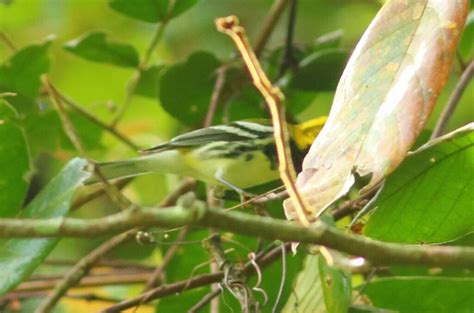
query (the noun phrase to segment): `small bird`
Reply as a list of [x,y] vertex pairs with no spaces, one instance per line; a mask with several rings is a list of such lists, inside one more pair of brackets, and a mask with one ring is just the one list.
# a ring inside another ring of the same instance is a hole
[[[238,121],[225,125],[218,125],[195,130],[178,136],[167,142],[142,151],[143,156],[125,160],[98,163],[97,165],[106,179],[114,179],[130,177],[151,173],[172,173],[184,176],[189,176],[212,185],[234,190],[240,193],[245,189],[271,182],[279,178],[277,154],[273,134],[273,128],[267,119],[257,121]],[[301,168],[302,160],[317,135],[326,121],[326,117],[320,117],[295,125],[288,124],[290,143],[294,165],[298,172]],[[97,177],[93,176],[86,181],[87,185],[100,181]]]

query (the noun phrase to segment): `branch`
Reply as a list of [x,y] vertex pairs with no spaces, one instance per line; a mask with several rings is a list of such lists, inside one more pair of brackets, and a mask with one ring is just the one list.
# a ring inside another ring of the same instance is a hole
[[[217,273],[205,274],[189,279],[171,284],[161,286],[131,299],[126,300],[101,311],[101,313],[108,313],[121,312],[126,309],[134,307],[143,303],[146,303],[171,294],[180,293],[186,290],[207,285],[221,281],[224,277],[224,272],[215,272]],[[261,268],[262,268],[270,264],[280,257],[281,251],[280,247],[277,247],[264,254],[259,255],[255,260]],[[248,276],[255,274],[255,269],[253,265],[247,262],[244,269],[244,275]]]
[[259,57],[277,23],[285,8],[290,0],[277,0],[273,5],[269,13],[263,22],[263,26],[255,41],[254,47],[255,55]]
[[79,282],[82,278],[88,274],[90,270],[96,263],[102,257],[116,247],[126,242],[135,235],[136,231],[133,230],[114,237],[110,240],[107,241],[94,250],[89,254],[78,262],[67,272],[65,276],[55,287],[51,295],[45,298],[36,310],[35,313],[43,313],[50,312],[59,300],[66,294],[68,290]]
[[441,136],[444,132],[447,124],[459,102],[464,92],[472,78],[474,73],[474,61],[471,61],[470,63],[464,71],[453,92],[439,119],[431,136],[431,139]]
[[135,208],[105,217],[87,220],[63,217],[48,219],[0,219],[0,237],[68,237],[80,237],[89,238],[101,235],[121,232],[138,227],[178,227],[186,225],[194,225],[206,227],[213,227],[223,230],[271,240],[281,240],[287,242],[296,242],[320,245],[356,256],[364,257],[374,265],[418,265],[444,267],[449,266],[454,266],[466,268],[474,268],[474,248],[450,246],[425,246],[388,243],[346,233],[321,223],[308,227],[303,226],[296,223],[267,217],[256,216],[239,212],[229,212],[219,209],[208,209],[203,207],[185,208],[178,206],[165,209],[149,208]]
[[[79,283],[83,277],[87,275],[93,266],[105,255],[118,246],[127,242],[136,235],[137,231],[136,229],[116,236],[108,240],[84,257],[71,268],[60,282],[56,286],[52,294],[42,302],[36,312],[41,313],[49,312],[55,305],[67,292],[71,288]],[[193,189],[195,184],[194,180],[190,179],[184,179],[181,185],[161,202],[162,207],[170,206],[175,204],[179,196]]]
[[307,218],[309,205],[296,186],[295,182],[296,178],[296,172],[292,160],[291,151],[289,145],[289,137],[285,117],[285,109],[283,105],[284,96],[278,87],[274,87],[267,77],[260,64],[248,41],[244,28],[239,25],[239,20],[235,15],[215,20],[218,30],[230,36],[233,40],[239,50],[251,76],[255,86],[264,98],[266,102],[271,115],[274,132],[274,137],[278,160],[278,168],[280,176],[287,190],[294,205],[300,223],[306,226],[311,225]]

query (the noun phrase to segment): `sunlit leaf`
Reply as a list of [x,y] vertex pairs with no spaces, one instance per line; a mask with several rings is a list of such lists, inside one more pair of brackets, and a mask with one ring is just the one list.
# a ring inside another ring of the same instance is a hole
[[0,178],[0,217],[14,216],[18,212],[21,207],[28,188],[30,172],[31,170],[28,149],[23,129],[19,125],[17,119],[17,113],[5,101],[0,98]]
[[66,50],[84,59],[91,61],[110,64],[125,67],[137,67],[139,63],[139,58],[138,53],[133,46],[128,44],[112,42],[108,41],[105,33],[99,32],[93,32],[71,41],[67,42],[64,46]]
[[[4,294],[13,288],[29,275],[39,266],[44,259],[58,242],[58,238],[52,238],[48,239],[4,239],[0,240],[0,278],[0,295]],[[74,191],[89,174],[83,171],[86,161],[82,159],[73,159],[46,187],[22,212],[18,217],[23,218],[49,218],[63,216],[68,212],[72,199]]]
[[[386,2],[361,39],[349,61],[339,83],[328,120],[304,161],[303,172],[298,175],[297,186],[307,198],[310,205],[309,211],[310,218],[318,215],[323,209],[348,192],[354,183],[357,175],[371,177],[367,189],[377,184],[400,164],[426,123],[438,96],[448,77],[457,45],[466,19],[470,1],[466,0],[455,1],[412,0],[406,1],[394,0]],[[287,200],[285,206],[288,218],[292,219],[296,218],[291,202]]]
[[391,309],[397,312],[404,313],[436,312],[443,313],[457,313],[472,312],[474,309],[474,297],[472,297],[472,290],[474,290],[474,278],[467,278],[431,277],[392,277],[390,278],[380,278],[373,281],[365,288],[364,292],[375,306],[382,308]]
[[203,120],[207,112],[214,85],[214,81],[216,77],[216,71],[219,65],[219,61],[211,54],[204,52],[197,52],[190,56],[186,62],[175,65],[171,67],[162,75],[160,83],[160,100],[164,109],[174,117],[186,125],[195,125]]
[[411,243],[432,243],[449,241],[474,231],[474,212],[472,208],[474,201],[474,122],[462,128],[427,144],[409,156],[395,172],[387,178],[382,191],[373,205],[377,208],[365,226],[364,231],[367,236],[386,241],[391,241]]
[[[110,0],[109,4],[111,8],[119,12],[132,18],[147,22],[156,23],[178,16],[186,11],[201,0],[180,0],[176,1],[172,0]],[[170,8],[170,4],[174,5]]]

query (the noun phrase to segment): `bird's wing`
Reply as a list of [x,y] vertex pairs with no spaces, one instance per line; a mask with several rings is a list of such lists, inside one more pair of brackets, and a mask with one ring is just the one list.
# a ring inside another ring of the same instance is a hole
[[229,142],[255,140],[256,139],[265,138],[273,135],[273,128],[270,126],[252,122],[243,121],[239,121],[224,125],[213,126],[192,131],[178,136],[167,142],[142,151],[146,154],[158,152],[175,148],[182,148],[203,145],[213,142],[220,141],[225,141]]

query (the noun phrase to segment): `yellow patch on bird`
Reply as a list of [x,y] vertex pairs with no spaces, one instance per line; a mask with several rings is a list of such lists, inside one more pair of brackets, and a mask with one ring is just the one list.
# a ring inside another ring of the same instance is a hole
[[297,125],[289,125],[289,130],[293,136],[292,136],[297,145],[299,149],[304,150],[310,147],[314,141],[316,137],[321,130],[325,123],[328,118],[324,116],[319,118],[312,119]]

